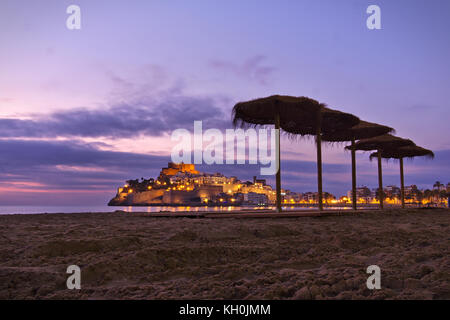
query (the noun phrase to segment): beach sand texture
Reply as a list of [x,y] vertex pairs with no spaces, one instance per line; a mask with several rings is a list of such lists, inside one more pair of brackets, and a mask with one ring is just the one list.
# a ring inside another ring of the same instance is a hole
[[[371,211],[355,214],[349,212],[339,216],[310,217],[279,219],[150,218],[146,216],[126,213],[57,214],[37,215],[0,215],[0,299],[323,299],[450,299],[450,209],[409,209],[403,210]],[[67,290],[66,285],[66,268],[73,264],[81,267],[81,290]],[[367,277],[366,268],[374,264],[381,268],[381,290],[368,290],[366,286]]]

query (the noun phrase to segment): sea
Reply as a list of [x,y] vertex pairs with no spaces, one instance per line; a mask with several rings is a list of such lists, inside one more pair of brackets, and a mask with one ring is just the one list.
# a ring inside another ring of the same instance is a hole
[[[11,214],[28,214],[51,213],[77,213],[100,212],[113,212],[118,210],[132,213],[135,212],[146,212],[150,213],[159,212],[183,212],[190,211],[194,212],[211,211],[224,212],[246,210],[266,210],[275,209],[275,207],[266,207],[262,206],[258,207],[252,206],[241,206],[237,207],[225,206],[218,206],[214,207],[200,206],[193,207],[185,206],[111,206],[104,205],[96,206],[43,206],[35,205],[17,206],[0,206],[0,215]],[[287,207],[283,207],[284,210],[309,210],[315,207],[294,207],[289,206]]]

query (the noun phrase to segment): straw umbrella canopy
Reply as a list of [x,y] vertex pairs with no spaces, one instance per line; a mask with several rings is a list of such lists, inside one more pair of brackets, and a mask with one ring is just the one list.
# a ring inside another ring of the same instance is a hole
[[[385,134],[375,137],[366,139],[362,139],[356,142],[354,146],[355,150],[368,151],[386,149],[391,149],[400,147],[409,146],[415,145],[413,141],[409,139],[406,139],[391,135],[392,134]],[[347,146],[346,149],[351,149],[351,146]]]
[[[333,142],[340,142],[351,141],[351,145],[353,146],[356,140],[366,139],[371,138],[382,135],[388,133],[392,133],[395,131],[393,128],[386,126],[361,120],[360,123],[350,128],[333,132],[324,133],[322,136],[322,141]],[[356,150],[352,149],[351,148],[352,171],[352,205],[354,210],[357,209],[356,186]]]
[[402,208],[405,208],[405,202],[404,181],[403,158],[412,158],[420,156],[424,156],[430,158],[434,158],[434,153],[430,150],[414,145],[408,146],[391,149],[384,149],[380,151],[371,154],[370,157],[371,161],[374,158],[378,158],[379,154],[383,158],[389,159],[390,158],[394,159],[398,159],[400,163],[400,170],[401,192],[401,198]]
[[346,141],[367,139],[380,136],[389,133],[396,131],[392,128],[387,126],[361,120],[358,124],[352,127],[345,130],[341,130],[336,132],[328,132],[323,134],[322,139],[329,142],[344,142]]
[[324,104],[320,104],[321,108],[320,113],[310,122],[308,122],[303,119],[299,122],[297,117],[289,119],[286,122],[282,123],[282,128],[290,134],[304,134],[315,135],[316,139],[317,160],[318,198],[319,210],[323,210],[322,170],[322,153],[321,151],[322,135],[329,134],[333,132],[339,132],[343,130],[346,130],[356,125],[360,122],[359,118],[351,114],[328,108]]
[[[280,162],[280,133],[281,123],[287,123],[292,119],[297,119],[298,122],[303,121],[310,124],[313,123],[320,111],[321,106],[317,101],[306,97],[296,97],[288,96],[275,95],[264,98],[261,98],[245,102],[237,103],[234,107],[232,113],[234,127],[250,127],[271,125],[275,125],[276,133],[276,151],[277,167],[276,180],[277,210],[281,213],[281,185]],[[305,130],[299,132],[299,134],[304,135],[309,133],[306,127]]]
[[[390,134],[385,134],[374,138],[364,139],[360,140],[352,146],[347,146],[346,149],[351,150],[355,150],[370,151],[374,150],[378,151],[383,150],[389,150],[407,146],[415,146],[414,142],[411,140],[398,137],[394,136]],[[380,197],[380,207],[382,210],[384,206],[383,201],[383,189],[382,174],[381,153],[378,153],[378,177]]]

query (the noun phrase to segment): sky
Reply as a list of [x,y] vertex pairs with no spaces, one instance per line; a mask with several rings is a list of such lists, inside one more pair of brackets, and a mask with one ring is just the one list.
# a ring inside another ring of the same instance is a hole
[[[173,129],[184,128],[192,131],[194,120],[202,120],[204,128],[232,129],[231,110],[236,102],[277,94],[311,97],[335,109],[355,114],[362,119],[387,125],[396,129],[396,134],[434,151],[435,160],[417,159],[405,163],[405,183],[430,189],[435,181],[450,182],[450,139],[448,133],[450,90],[450,41],[448,36],[450,29],[450,2],[446,0],[419,1],[311,0],[184,1],[180,0],[130,1],[45,0],[39,1],[3,0],[0,4],[0,205],[46,205],[105,204],[128,178],[156,177],[170,159],[170,152],[175,143],[170,139]],[[302,193],[316,190],[315,148],[312,138],[294,141],[282,138],[282,187]],[[342,149],[344,145],[323,146],[324,189],[338,196],[346,194],[351,185],[350,155]],[[200,170],[235,175],[245,180],[259,174],[259,165],[201,165]],[[376,164],[368,159],[369,153],[357,153],[358,185],[377,186]],[[81,30],[68,30],[66,8],[74,3],[81,8]],[[377,4],[381,10],[381,30],[369,30],[366,25],[368,5]],[[384,183],[399,185],[398,162],[384,162]]]

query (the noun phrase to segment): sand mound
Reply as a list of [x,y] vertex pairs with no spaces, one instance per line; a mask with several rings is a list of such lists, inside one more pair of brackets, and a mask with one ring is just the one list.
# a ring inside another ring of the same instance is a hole
[[[316,218],[270,219],[191,219],[149,218],[124,213],[9,216],[0,216],[0,299],[41,298],[99,299],[106,298],[145,299],[450,299],[450,257],[450,211],[441,209],[373,212]],[[366,288],[366,267],[373,264],[380,266],[382,273],[382,289],[374,292]],[[79,292],[66,289],[66,267],[72,264],[80,265],[82,288]]]

